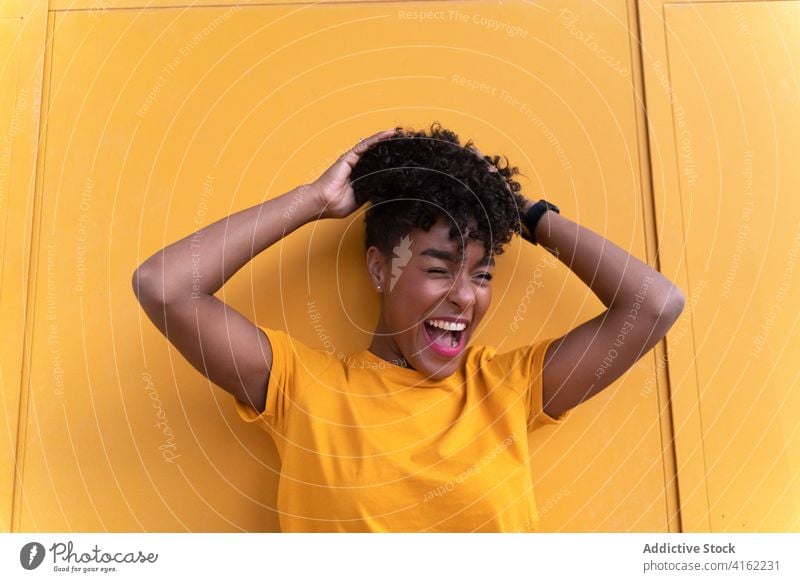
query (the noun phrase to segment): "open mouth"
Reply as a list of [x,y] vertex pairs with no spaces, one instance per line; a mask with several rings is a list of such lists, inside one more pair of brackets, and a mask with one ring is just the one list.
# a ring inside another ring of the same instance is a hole
[[445,357],[452,357],[459,354],[463,346],[466,334],[467,324],[462,322],[459,323],[437,319],[430,319],[425,321],[423,326],[428,343],[428,347],[438,354]]

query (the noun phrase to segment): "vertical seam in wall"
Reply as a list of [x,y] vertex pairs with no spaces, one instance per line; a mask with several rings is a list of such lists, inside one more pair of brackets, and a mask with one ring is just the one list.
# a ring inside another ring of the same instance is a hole
[[[691,299],[691,275],[688,265],[689,260],[686,239],[683,198],[680,186],[680,157],[677,150],[678,142],[673,103],[674,89],[670,61],[668,28],[666,20],[666,6],[680,3],[661,0],[661,15],[663,27],[666,67],[669,91],[669,114],[675,152],[675,165],[674,169],[678,182],[678,196],[677,200],[681,215],[680,223],[682,231],[682,239],[684,243],[681,250],[687,284],[687,293]],[[703,467],[703,477],[701,486],[705,495],[706,505],[706,518],[709,531],[713,531],[711,526],[710,501],[707,480],[708,471],[706,458],[700,390],[700,381],[698,368],[696,364],[697,359],[695,330],[693,313],[690,309],[688,315],[693,357],[692,368],[696,388],[697,414],[700,432],[700,450]]]
[[18,417],[15,470],[12,499],[11,527],[12,531],[20,531],[22,490],[24,466],[27,440],[27,417],[30,385],[30,358],[33,329],[33,314],[36,285],[35,277],[37,270],[42,205],[40,189],[43,183],[46,142],[47,117],[49,112],[49,94],[52,70],[51,61],[53,52],[55,13],[47,10],[43,51],[38,136],[35,148],[34,162],[35,174],[33,188],[31,233],[28,262],[28,282],[25,301],[25,312],[23,318],[23,343],[21,385]]
[[[655,269],[661,272],[658,233],[651,162],[646,92],[644,76],[643,34],[638,4],[639,0],[628,0],[628,29],[631,36],[630,42],[631,84],[633,92],[637,142],[637,152],[639,160],[642,208],[645,236],[645,243],[648,264],[652,261]],[[683,531],[680,510],[677,465],[672,409],[669,404],[671,389],[668,371],[668,365],[660,372],[658,364],[666,354],[665,339],[657,343],[653,354],[656,377],[656,391],[659,412],[658,417],[661,443],[662,473],[665,486],[665,513],[667,517],[667,527],[669,532],[678,532]],[[635,28],[630,25],[633,20]]]

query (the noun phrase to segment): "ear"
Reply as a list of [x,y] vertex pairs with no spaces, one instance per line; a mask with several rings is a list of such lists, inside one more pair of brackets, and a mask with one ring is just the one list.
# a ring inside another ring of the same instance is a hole
[[383,254],[374,244],[367,249],[366,258],[368,276],[374,289],[378,292],[384,292],[388,283],[388,276],[386,270],[387,262]]

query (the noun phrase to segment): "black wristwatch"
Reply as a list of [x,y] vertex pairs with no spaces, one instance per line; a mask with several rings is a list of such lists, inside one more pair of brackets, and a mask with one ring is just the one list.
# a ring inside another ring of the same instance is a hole
[[543,199],[541,199],[533,204],[524,215],[521,216],[521,237],[535,245],[537,244],[534,234],[536,226],[541,218],[548,209],[560,214],[559,208],[555,205]]

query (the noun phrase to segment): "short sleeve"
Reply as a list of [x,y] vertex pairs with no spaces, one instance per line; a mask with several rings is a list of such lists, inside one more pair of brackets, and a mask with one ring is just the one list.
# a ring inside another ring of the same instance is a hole
[[527,421],[528,431],[532,430],[536,424],[562,424],[571,414],[571,410],[565,412],[557,418],[550,417],[543,409],[543,389],[542,374],[545,354],[548,346],[557,338],[549,338],[537,342],[533,344],[490,356],[488,360],[482,363],[482,367],[487,378],[492,385],[503,385],[520,394],[524,401],[528,412]]
[[542,375],[544,364],[544,360],[547,348],[556,338],[550,338],[537,343],[533,346],[532,363],[531,368],[533,371],[533,375],[530,394],[531,404],[529,408],[531,415],[529,419],[529,431],[535,423],[545,424],[562,424],[572,413],[573,409],[568,410],[556,418],[552,417],[543,411],[543,386]]
[[249,423],[257,422],[264,429],[272,429],[282,433],[291,396],[286,387],[291,386],[293,364],[293,360],[296,356],[291,344],[300,342],[291,339],[284,331],[257,326],[267,335],[272,351],[272,362],[267,387],[265,410],[259,414],[254,408],[234,397],[234,406],[241,419]]

